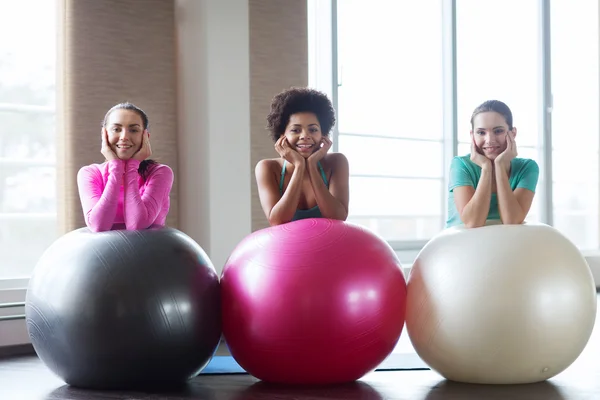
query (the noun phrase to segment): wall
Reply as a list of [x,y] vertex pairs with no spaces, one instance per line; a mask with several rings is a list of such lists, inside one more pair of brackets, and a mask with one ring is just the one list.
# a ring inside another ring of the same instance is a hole
[[179,220],[179,228],[199,243],[207,252],[219,272],[236,244],[254,230],[267,226],[266,219],[259,204],[254,175],[254,167],[259,159],[277,156],[265,127],[271,99],[275,94],[290,86],[307,84],[307,50],[306,1],[271,0],[267,2],[259,0],[176,0],[175,14],[177,34],[178,88]]
[[305,0],[249,0],[250,77],[250,87],[251,101],[250,105],[251,155],[252,178],[251,183],[251,195],[252,231],[267,227],[268,223],[260,204],[254,172],[254,168],[260,159],[277,157],[273,142],[270,138],[266,129],[266,117],[269,113],[271,100],[278,93],[292,86],[308,86],[308,51],[307,4]]
[[175,227],[178,223],[178,180],[176,144],[177,139],[175,55],[175,26],[173,1],[155,0],[134,1],[106,0],[59,0],[58,4],[59,48],[57,94],[58,114],[57,145],[58,217],[62,234],[85,225],[76,182],[77,171],[84,165],[105,162],[101,152],[101,123],[106,111],[116,103],[130,101],[141,107],[149,116],[153,158],[174,168],[175,178],[167,224]]
[[[258,201],[254,178],[254,166],[260,158],[277,156],[264,127],[271,99],[278,92],[293,85],[307,85],[306,3],[302,1],[268,0],[168,0],[131,1],[124,5],[116,0],[60,0],[59,18],[61,58],[58,65],[63,71],[58,80],[59,102],[62,107],[59,173],[61,232],[84,225],[76,185],[76,171],[84,164],[103,161],[94,131],[100,132],[100,121],[107,108],[117,101],[132,100],[147,110],[152,120],[153,148],[158,159],[170,165],[176,174],[168,223],[187,233],[205,249],[219,272],[231,251],[243,237],[267,224]],[[23,319],[0,323],[0,335],[3,345],[29,343]],[[9,292],[0,287],[0,301],[24,301],[26,281],[22,286]],[[114,21],[100,34],[88,26],[101,26],[105,20]],[[140,16],[145,21],[141,29],[136,23],[132,29],[130,20]],[[91,140],[80,140],[80,132],[90,132]]]

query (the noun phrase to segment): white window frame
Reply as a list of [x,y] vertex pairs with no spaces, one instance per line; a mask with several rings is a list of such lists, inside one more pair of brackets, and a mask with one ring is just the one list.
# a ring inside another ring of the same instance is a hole
[[[0,347],[24,345],[29,344],[30,340],[27,332],[25,318],[25,304],[27,288],[29,281],[29,276],[9,278],[0,278]],[[14,103],[0,103],[0,111],[7,111],[27,113],[56,113],[55,107],[47,106],[37,106]],[[56,159],[44,160],[36,160],[17,158],[0,158],[0,167],[25,165],[30,166],[57,166]],[[0,222],[17,219],[17,220],[55,218],[58,212],[53,213],[0,213]]]
[[[338,108],[338,87],[341,83],[338,79],[337,50],[337,0],[307,0],[309,25],[309,85],[325,92],[331,97],[334,108]],[[540,202],[539,221],[553,226],[552,162],[552,140],[551,38],[550,33],[551,14],[550,9],[550,0],[537,0],[540,14],[541,62],[539,84],[541,91],[539,110],[540,131],[539,148],[540,179],[537,192],[542,198]],[[452,158],[458,154],[457,93],[457,59],[456,0],[440,0],[442,4],[443,34],[443,96],[444,102],[443,119],[444,169],[448,172]],[[388,241],[393,249],[400,253],[406,253],[405,260],[410,260],[426,244],[428,240],[414,240],[412,241]],[[339,132],[336,125],[332,133],[333,138],[333,151],[338,151]],[[443,215],[447,215],[446,204],[447,191],[443,190]],[[449,175],[444,172],[444,187],[448,186]],[[597,249],[582,249],[585,253],[596,254]],[[313,27],[319,27],[315,34]],[[331,73],[323,73],[329,69]]]
[[[23,345],[30,343],[25,322],[25,304],[27,288],[29,281],[29,276],[9,278],[0,278],[0,347]],[[45,106],[36,106],[14,103],[0,103],[0,111],[7,111],[27,113],[56,113],[55,107]],[[0,167],[25,165],[30,166],[56,166],[56,159],[46,160],[36,160],[16,158],[0,158]],[[55,218],[58,213],[0,213],[0,223],[9,220],[15,220]]]
[[22,345],[30,343],[26,327],[24,311],[26,292],[29,278],[16,278],[14,279],[4,279],[0,280],[0,347]]

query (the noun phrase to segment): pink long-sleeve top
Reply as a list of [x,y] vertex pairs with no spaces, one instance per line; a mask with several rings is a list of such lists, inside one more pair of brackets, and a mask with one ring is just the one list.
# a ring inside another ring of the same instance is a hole
[[153,164],[149,166],[145,180],[137,173],[141,161],[131,159],[126,161],[117,159],[98,164],[92,164],[81,168],[78,173],[77,178],[79,192],[86,224],[91,230],[96,232],[112,230],[114,225],[124,225],[126,230],[138,230],[145,229],[153,225],[164,226],[170,205],[170,194],[174,177],[171,168],[163,164]]

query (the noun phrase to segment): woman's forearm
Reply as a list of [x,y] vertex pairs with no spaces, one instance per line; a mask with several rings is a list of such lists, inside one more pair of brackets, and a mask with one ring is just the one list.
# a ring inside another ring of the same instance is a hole
[[296,212],[302,191],[302,184],[304,177],[306,166],[304,164],[294,167],[290,181],[282,197],[272,208],[269,214],[268,219],[271,226],[277,225],[290,222]]
[[123,176],[124,164],[123,160],[112,160],[108,162],[108,178],[105,185],[103,184],[101,175],[94,168],[88,167],[83,167],[78,173],[77,178],[78,188],[85,220],[86,224],[92,231],[96,232],[107,231],[111,229],[115,221],[119,200],[120,188]]
[[308,172],[312,187],[315,194],[316,201],[323,218],[335,219],[345,221],[348,215],[348,211],[341,202],[332,195],[322,179],[320,172],[316,163],[308,163]]
[[461,213],[461,219],[465,226],[471,228],[483,226],[488,217],[491,198],[493,175],[492,168],[491,166],[482,168],[481,176],[474,194],[470,201],[466,204]]
[[497,190],[498,204],[499,213],[503,224],[520,224],[524,221],[526,214],[523,210],[510,186],[508,173],[505,168],[496,167],[495,170],[495,174]]

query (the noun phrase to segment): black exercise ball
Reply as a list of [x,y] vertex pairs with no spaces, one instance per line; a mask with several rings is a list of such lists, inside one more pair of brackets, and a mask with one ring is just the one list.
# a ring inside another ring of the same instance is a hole
[[84,227],[64,235],[51,245],[41,257],[31,277],[26,300],[27,329],[35,351],[48,368],[70,385],[94,389],[118,389],[182,383],[195,376],[209,363],[215,352],[221,336],[221,307],[219,278],[210,260],[200,246],[184,233],[172,228],[158,228],[139,231],[122,230],[94,233]]

